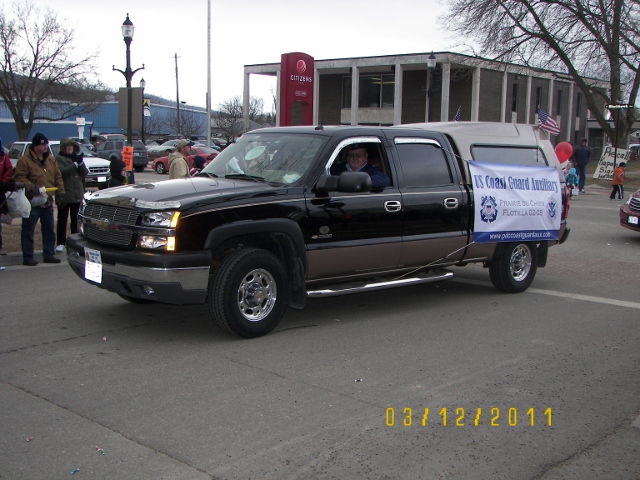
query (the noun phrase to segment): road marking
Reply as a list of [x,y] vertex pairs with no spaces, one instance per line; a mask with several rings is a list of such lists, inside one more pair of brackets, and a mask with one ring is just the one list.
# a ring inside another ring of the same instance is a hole
[[[578,294],[574,294],[566,292],[560,292],[542,289],[530,288],[523,293],[530,293],[546,295],[585,301],[622,307],[636,309],[640,309],[640,303],[619,300],[608,298],[591,296]],[[457,278],[455,278],[450,281],[485,286],[492,286],[491,282]]]

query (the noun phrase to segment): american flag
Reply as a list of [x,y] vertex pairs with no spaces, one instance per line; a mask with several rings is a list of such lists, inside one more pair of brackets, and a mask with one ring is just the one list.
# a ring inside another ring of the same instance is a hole
[[538,110],[538,128],[545,130],[554,135],[558,135],[560,132],[560,127],[556,120],[550,116],[544,111],[541,109]]
[[453,119],[453,121],[458,122],[461,120],[461,106],[460,106],[457,111]]

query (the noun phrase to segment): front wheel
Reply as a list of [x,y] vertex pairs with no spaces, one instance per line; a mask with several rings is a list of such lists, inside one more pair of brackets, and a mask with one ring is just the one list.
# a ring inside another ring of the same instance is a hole
[[275,328],[283,316],[288,304],[287,276],[280,261],[272,253],[259,249],[242,249],[225,257],[212,275],[209,288],[209,309],[216,323],[224,330],[242,337],[251,338],[265,335]]
[[166,170],[162,162],[158,162],[156,165],[155,170],[158,174],[165,174],[166,172]]
[[518,293],[524,291],[530,286],[534,279],[537,270],[538,258],[538,251],[534,244],[513,242],[504,245],[499,255],[490,262],[489,267],[490,278],[493,285],[499,290],[508,293]]

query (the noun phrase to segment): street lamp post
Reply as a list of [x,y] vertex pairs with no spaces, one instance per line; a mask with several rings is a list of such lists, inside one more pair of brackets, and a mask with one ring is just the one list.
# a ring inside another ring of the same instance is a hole
[[126,47],[126,68],[124,71],[117,69],[113,65],[113,70],[118,71],[124,75],[126,81],[127,95],[127,137],[128,145],[132,146],[132,98],[131,81],[134,74],[140,70],[144,69],[144,64],[135,70],[131,71],[130,50],[130,45],[132,41],[134,32],[134,27],[127,12],[127,16],[121,27],[122,34]]
[[427,66],[429,74],[429,84],[427,92],[428,98],[428,122],[432,122],[432,111],[433,113],[432,99],[434,91],[433,89],[434,77],[434,72],[436,65],[436,58],[432,52],[427,59]]
[[144,79],[144,78],[142,78],[139,83],[139,85],[142,91],[142,104],[143,111],[141,129],[141,139],[144,145],[145,141],[144,132],[145,114],[144,116],[145,110],[144,90],[146,86],[146,83]]

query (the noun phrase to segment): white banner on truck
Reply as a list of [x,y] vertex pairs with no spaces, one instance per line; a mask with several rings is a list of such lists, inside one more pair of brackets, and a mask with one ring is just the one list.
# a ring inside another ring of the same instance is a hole
[[561,220],[562,199],[560,182],[557,170],[553,167],[539,167],[497,164],[469,161],[473,184],[474,210],[474,239],[475,243],[494,242],[558,240]]

